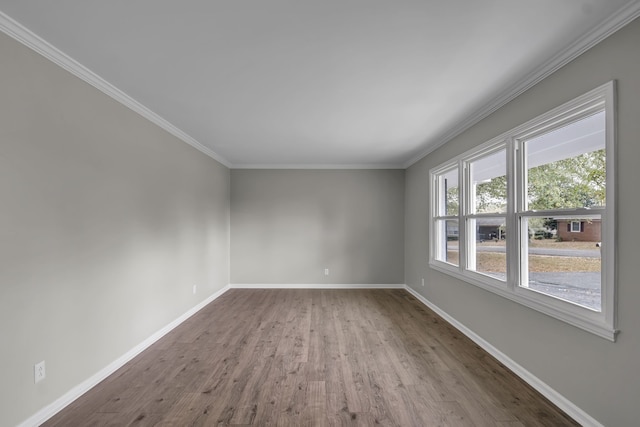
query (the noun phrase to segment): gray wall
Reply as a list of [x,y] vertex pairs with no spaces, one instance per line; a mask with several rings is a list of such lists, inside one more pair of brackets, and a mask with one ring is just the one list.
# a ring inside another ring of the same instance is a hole
[[[231,282],[236,284],[403,284],[404,170],[231,170]],[[329,276],[324,275],[324,268],[329,268]]]
[[[640,309],[640,287],[638,283],[638,245],[640,241],[640,228],[637,224],[640,207],[640,95],[640,20],[635,21],[461,135],[409,168],[406,175],[406,243],[405,276],[407,284],[499,349],[606,426],[625,426],[638,425],[638,407],[640,392]],[[453,278],[430,269],[428,265],[428,170],[438,164],[586,92],[614,78],[618,81],[617,210],[618,312],[620,333],[617,342],[613,343]],[[419,284],[422,276],[426,280],[425,288]]]
[[[7,36],[0,34],[0,217],[0,426],[16,425],[56,399],[228,284],[229,236],[229,170]],[[48,376],[43,382],[33,385],[33,364],[45,359]],[[198,285],[197,295],[192,294],[192,285]]]
[[[640,384],[637,366],[640,349],[640,288],[637,284],[637,245],[640,235],[636,220],[640,205],[640,141],[640,23],[636,21],[406,171],[390,170],[233,170],[225,168],[8,37],[0,33],[0,392],[0,425],[14,425],[35,413],[228,283],[318,284],[392,284],[405,282],[607,426],[635,425]],[[618,79],[618,246],[619,338],[615,344],[428,268],[428,169],[611,79]],[[47,380],[33,385],[33,363],[47,361]],[[231,274],[229,278],[231,209]]]

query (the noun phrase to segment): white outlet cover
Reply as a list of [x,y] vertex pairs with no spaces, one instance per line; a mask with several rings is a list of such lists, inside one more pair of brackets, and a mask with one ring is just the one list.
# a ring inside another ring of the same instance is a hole
[[37,383],[45,379],[46,375],[45,365],[45,361],[42,361],[34,365],[34,382]]
[[193,285],[193,294],[196,294],[197,290],[197,285]]

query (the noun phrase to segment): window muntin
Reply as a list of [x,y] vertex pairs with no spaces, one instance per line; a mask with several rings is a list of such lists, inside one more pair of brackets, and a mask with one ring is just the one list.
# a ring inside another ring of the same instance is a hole
[[[536,137],[521,140],[525,155],[521,167],[525,172],[525,182],[526,196],[523,202],[521,229],[526,231],[521,240],[521,273],[519,286],[599,312],[601,311],[602,271],[600,252],[595,246],[601,237],[601,214],[580,217],[586,209],[600,214],[606,205],[606,113],[603,109],[568,121]],[[574,217],[551,215],[546,217],[538,216],[546,212],[551,214],[560,210]],[[570,235],[558,229],[558,224],[565,224]],[[536,211],[536,216],[527,216],[528,211]]]
[[459,266],[459,211],[460,207],[459,186],[459,168],[455,165],[447,167],[434,176],[434,188],[433,190],[436,195],[436,202],[434,208],[434,217],[437,218],[434,225],[434,233],[438,236],[436,240],[437,245],[434,249],[436,259],[453,266]]
[[[614,82],[610,82],[570,102],[503,134],[431,171],[431,177],[437,177],[454,170],[460,182],[456,187],[456,209],[442,210],[442,186],[432,186],[432,235],[430,261],[432,267],[613,341],[617,332],[615,328],[614,195]],[[546,260],[551,262],[548,273],[565,274],[565,282],[550,285],[541,281],[542,265],[539,250],[540,243],[582,241],[586,236],[589,240],[587,251],[601,250],[600,258],[592,252],[589,257],[580,252],[570,264],[572,271],[562,270],[562,261],[567,261],[568,254],[548,254]],[[459,231],[456,264],[445,260],[443,253],[452,254],[454,245],[446,246],[445,235],[436,233],[437,222],[445,219],[458,221]],[[498,241],[481,238],[488,229],[480,227],[487,222],[501,222]],[[504,245],[504,259],[490,265],[486,260],[486,253],[503,249],[485,249],[490,245],[497,246]],[[566,292],[567,286],[586,285],[581,276],[590,276],[588,289]],[[504,175],[483,176],[491,164],[495,170],[504,167]],[[489,184],[498,196],[488,200],[483,184]],[[499,165],[496,160],[505,158],[504,163]],[[569,231],[577,228],[579,223],[580,233]],[[557,184],[543,183],[546,179]]]
[[503,143],[491,148],[464,162],[465,182],[469,182],[466,193],[468,200],[465,206],[464,218],[467,232],[466,245],[466,269],[478,273],[489,276],[501,281],[506,281],[507,270],[506,255],[507,250],[506,231],[507,193],[507,162],[506,147]]

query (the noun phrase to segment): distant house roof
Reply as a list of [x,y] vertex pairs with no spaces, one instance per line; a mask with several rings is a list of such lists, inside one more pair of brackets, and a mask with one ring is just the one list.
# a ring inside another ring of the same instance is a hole
[[505,224],[505,219],[503,218],[477,218],[476,221],[476,225],[479,226],[494,226],[498,227],[506,225]]

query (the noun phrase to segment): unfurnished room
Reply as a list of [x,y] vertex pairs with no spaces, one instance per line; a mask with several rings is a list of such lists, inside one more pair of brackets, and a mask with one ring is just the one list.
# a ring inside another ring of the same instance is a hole
[[0,1],[0,427],[143,426],[566,426],[629,427],[639,425],[640,385],[640,289],[638,276],[640,185],[640,0],[326,1]]

